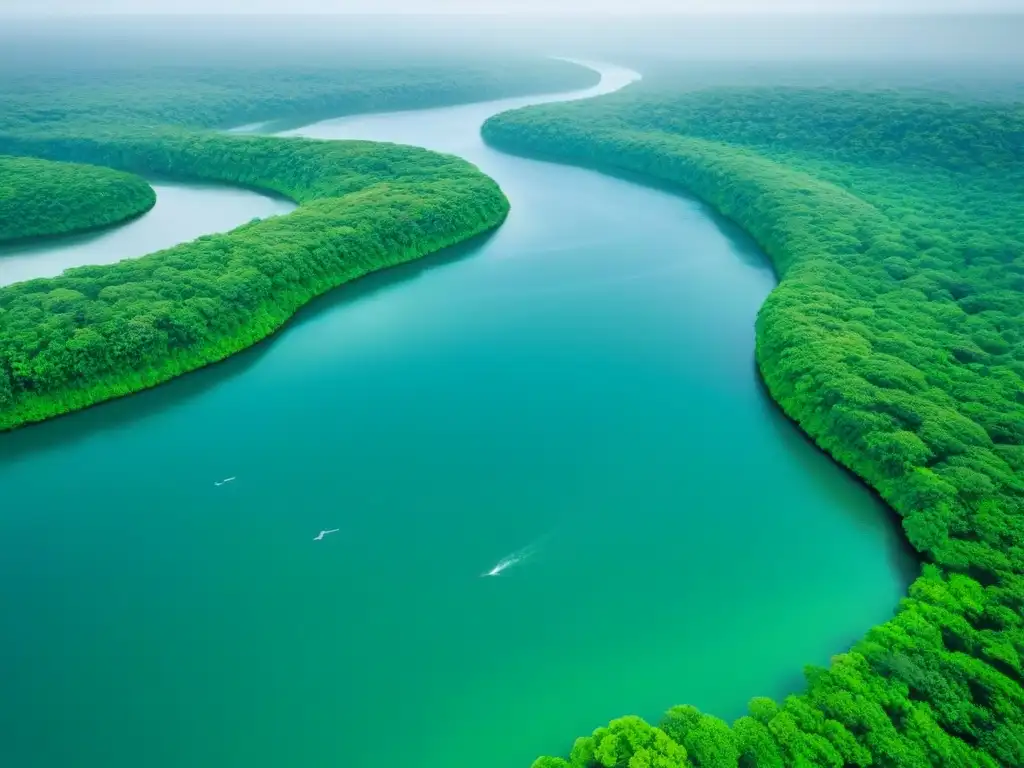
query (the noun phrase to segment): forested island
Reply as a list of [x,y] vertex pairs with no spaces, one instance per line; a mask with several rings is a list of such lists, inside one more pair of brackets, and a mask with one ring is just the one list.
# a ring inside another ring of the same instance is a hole
[[[509,206],[497,185],[465,161],[414,148],[364,142],[326,142],[226,134],[214,129],[257,120],[305,120],[348,112],[432,106],[592,84],[597,74],[560,61],[523,61],[358,67],[281,66],[265,71],[212,65],[146,69],[57,69],[49,73],[8,71],[0,81],[0,153],[47,160],[10,159],[12,170],[35,162],[40,185],[52,184],[56,174],[75,179],[60,192],[63,203],[94,211],[103,202],[107,223],[125,218],[128,201],[111,195],[111,182],[128,185],[151,206],[153,193],[142,180],[122,172],[239,185],[284,195],[301,205],[294,214],[252,223],[226,234],[207,237],[133,261],[73,269],[54,279],[39,279],[0,288],[0,431],[40,420],[143,389],[232,354],[268,336],[313,297],[363,274],[423,256],[499,225]],[[57,234],[80,228],[78,218],[16,202],[12,220],[33,224],[27,235]],[[20,186],[19,200],[31,195],[28,187]]]
[[792,766],[1024,766],[1024,237],[1019,224],[1024,205],[1024,106],[1014,103],[887,91],[754,87],[683,89],[661,82],[590,101],[528,108],[496,116],[484,124],[485,139],[502,150],[635,175],[695,194],[750,232],[772,259],[780,283],[758,314],[757,362],[772,398],[817,444],[866,481],[901,515],[907,538],[924,560],[923,570],[896,614],[824,668],[806,669],[807,690],[780,703],[759,698],[731,725],[688,706],[673,707],[656,727],[634,717],[619,719],[576,741],[569,758],[541,757],[536,768]]
[[155,193],[146,181],[136,176],[107,168],[67,163],[57,163],[38,159],[0,156],[0,243],[36,237],[86,231],[125,221],[149,210],[156,202]]

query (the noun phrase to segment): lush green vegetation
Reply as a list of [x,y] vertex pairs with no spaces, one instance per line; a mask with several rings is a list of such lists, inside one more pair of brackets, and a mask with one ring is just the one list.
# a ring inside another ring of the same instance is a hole
[[0,75],[0,132],[62,130],[70,126],[105,129],[112,126],[177,126],[195,128],[226,128],[260,121],[275,120],[275,128],[348,114],[441,106],[546,91],[588,87],[598,81],[595,72],[560,61],[532,60],[485,62],[470,59],[445,62],[380,63],[376,65],[348,61],[322,65],[246,62],[240,65],[144,66],[133,69],[81,68],[46,71],[7,72]]
[[89,163],[141,174],[243,185],[286,195],[301,205],[292,215],[252,223],[227,234],[208,237],[133,261],[70,270],[58,278],[34,280],[0,289],[0,431],[142,389],[230,355],[269,335],[310,298],[374,270],[414,259],[499,225],[507,211],[507,201],[494,183],[466,162],[413,148],[362,142],[323,142],[215,133],[211,129],[267,119],[307,120],[350,112],[431,106],[588,85],[597,79],[593,72],[561,62],[534,61],[478,62],[438,60],[433,64],[276,63],[204,63],[193,66],[118,63],[93,53],[59,68],[46,61],[7,69],[0,76],[0,154],[49,159],[10,159],[11,172],[32,167],[52,170],[36,177],[40,187],[64,184],[60,199],[83,214],[64,215],[61,208],[28,202],[34,193],[19,177],[18,197],[4,208],[4,176],[0,175],[0,214],[10,213],[19,233],[48,234],[81,228],[99,216],[125,217],[127,199],[112,194],[113,181],[153,198],[146,183],[118,171],[74,165],[49,161]]
[[210,236],[138,259],[111,265],[71,269],[58,278],[33,280],[0,289],[0,429],[48,417],[147,387],[237,352],[273,332],[310,298],[373,270],[411,260],[496,226],[507,212],[507,202],[496,184],[464,161],[415,148],[363,142],[322,142],[258,137],[184,133],[172,130],[106,138],[6,142],[4,149],[107,164],[151,173],[229,182],[271,190],[300,202],[300,209],[289,215],[255,222],[226,234]]
[[[780,703],[757,698],[732,726],[689,707],[673,708],[656,729],[636,718],[621,719],[577,741],[567,762],[575,768],[641,766],[1024,766],[1024,229],[1024,106],[1010,102],[981,103],[908,94],[787,88],[728,88],[682,92],[642,86],[595,101],[537,107],[499,115],[485,125],[485,138],[502,149],[642,175],[692,191],[750,231],[771,257],[780,281],[756,321],[757,360],[768,389],[784,410],[824,449],[871,484],[902,517],[904,531],[926,563],[897,614],[824,668],[807,668],[807,690]],[[540,758],[539,768],[565,767],[563,758]]]
[[155,204],[156,198],[152,188],[139,177],[105,168],[78,164],[60,163],[37,159],[0,156],[0,242],[56,234],[61,234],[98,228],[126,220],[147,211]]

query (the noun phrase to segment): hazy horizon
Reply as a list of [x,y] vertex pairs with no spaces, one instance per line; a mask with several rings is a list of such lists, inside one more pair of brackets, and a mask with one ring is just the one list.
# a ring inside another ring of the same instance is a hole
[[[493,0],[473,13],[457,13],[466,0],[437,0],[414,6],[410,0],[381,0],[376,13],[364,13],[366,0],[335,4],[331,16],[314,14],[326,7],[322,0],[296,0],[285,7],[280,0],[252,1],[241,14],[239,0],[206,0],[199,9],[196,0],[177,0],[172,14],[167,0],[151,3],[135,14],[117,14],[114,6],[138,6],[125,0],[85,0],[71,12],[69,0],[0,0],[0,13],[6,13],[0,29],[0,67],[51,69],[60,61],[91,68],[93,59],[110,63],[114,52],[121,66],[159,61],[170,64],[257,59],[324,64],[339,60],[382,61],[393,57],[516,54],[577,56],[636,63],[656,59],[742,62],[793,61],[929,62],[934,65],[975,64],[1018,67],[1024,59],[1024,14],[999,15],[996,2],[988,12],[966,14],[965,0],[947,0],[944,14],[918,0],[895,2],[885,13],[862,7],[852,14],[851,0],[834,0],[826,5],[833,13],[798,14],[787,10],[806,0],[779,0],[748,15],[737,11],[752,0],[732,0],[719,8],[733,13],[695,13],[710,0],[696,0],[659,17],[652,9],[666,7],[663,0],[636,0],[631,15],[609,16],[608,10],[624,7],[625,0],[602,0],[601,12],[572,16],[571,9],[583,0],[551,0],[545,13],[529,12],[540,0]],[[13,7],[31,7],[36,13],[12,14]],[[497,8],[518,8],[511,15],[495,15]],[[270,11],[284,7],[294,13],[272,15]],[[955,5],[961,15],[950,15]]]
[[334,15],[427,15],[440,14],[477,15],[505,14],[528,15],[663,15],[682,16],[695,14],[711,16],[797,14],[820,15],[886,15],[987,14],[1024,13],[1024,0],[761,0],[546,0],[343,0],[288,0],[158,0],[142,3],[138,0],[0,0],[0,15],[48,16],[115,15],[211,15],[227,14],[250,15],[270,14],[289,15],[325,14]]

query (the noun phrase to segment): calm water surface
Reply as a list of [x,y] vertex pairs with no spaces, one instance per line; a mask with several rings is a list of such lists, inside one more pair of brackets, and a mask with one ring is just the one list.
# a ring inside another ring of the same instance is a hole
[[[397,140],[461,154],[498,179],[513,203],[512,216],[494,236],[444,255],[364,280],[313,305],[271,343],[147,393],[0,438],[0,609],[7,620],[0,644],[0,763],[22,766],[419,766],[523,768],[540,752],[566,752],[575,736],[626,712],[655,717],[668,706],[687,701],[731,719],[752,695],[782,695],[799,687],[802,664],[822,663],[892,611],[911,572],[893,522],[870,494],[814,450],[778,415],[758,387],[752,356],[754,313],[774,284],[768,264],[750,242],[693,201],[590,172],[504,156],[481,145],[477,129],[485,117],[530,99],[430,111],[357,117],[306,127],[305,136]],[[518,551],[520,559],[493,578],[481,576]],[[611,70],[603,88],[615,87],[625,75]],[[183,207],[182,218],[218,210]]]
[[68,267],[111,263],[148,254],[208,234],[230,230],[257,217],[264,218],[293,210],[296,206],[289,201],[241,189],[153,180],[152,186],[157,195],[157,204],[142,217],[112,229],[63,238],[58,241],[44,240],[31,243],[0,247],[0,286],[34,278],[57,276]]

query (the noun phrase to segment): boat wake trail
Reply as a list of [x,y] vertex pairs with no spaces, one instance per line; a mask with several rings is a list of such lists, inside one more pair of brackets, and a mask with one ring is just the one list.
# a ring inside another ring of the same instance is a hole
[[517,565],[521,564],[532,557],[538,552],[547,536],[544,537],[502,558],[493,568],[486,572],[481,574],[481,577],[497,577],[510,568]]

